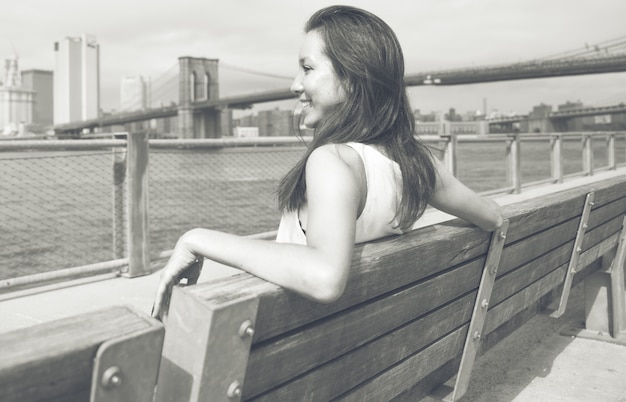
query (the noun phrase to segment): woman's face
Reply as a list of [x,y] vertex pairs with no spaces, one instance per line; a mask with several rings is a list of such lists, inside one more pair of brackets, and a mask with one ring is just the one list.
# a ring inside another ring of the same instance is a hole
[[329,58],[324,53],[324,44],[321,36],[315,29],[307,33],[299,53],[299,71],[291,86],[291,91],[297,94],[303,107],[304,121],[305,127],[314,128],[326,117],[330,110],[346,100],[345,92]]

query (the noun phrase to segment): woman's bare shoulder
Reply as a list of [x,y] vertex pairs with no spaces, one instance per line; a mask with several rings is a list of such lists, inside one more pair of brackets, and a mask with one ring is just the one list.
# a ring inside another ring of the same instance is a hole
[[[345,144],[326,144],[319,147],[312,152],[307,163],[307,178],[309,174],[323,178],[324,182],[342,177],[351,182],[359,195],[359,204],[358,211],[360,215],[365,203],[367,191],[367,178],[363,161],[357,151],[351,147]],[[344,181],[344,185],[349,184]]]
[[363,165],[362,160],[358,152],[347,144],[327,144],[320,146],[313,151],[309,157],[309,161],[320,162],[329,161],[342,162],[352,168],[360,169]]

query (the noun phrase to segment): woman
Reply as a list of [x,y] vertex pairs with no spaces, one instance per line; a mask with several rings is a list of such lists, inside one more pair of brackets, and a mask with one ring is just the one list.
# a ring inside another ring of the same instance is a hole
[[279,205],[284,212],[275,242],[251,239],[205,229],[193,229],[181,237],[164,269],[157,293],[153,315],[161,318],[167,308],[165,300],[183,272],[199,257],[207,258],[245,271],[319,302],[328,303],[341,297],[347,281],[354,244],[410,230],[428,204],[469,221],[488,231],[497,229],[502,223],[500,208],[492,200],[481,197],[456,180],[414,135],[414,122],[404,83],[404,58],[396,36],[387,24],[371,13],[348,6],[332,6],[316,12],[305,25],[305,38],[299,53],[299,72],[291,87],[303,105],[303,124],[314,130],[313,140],[304,156],[282,180],[278,191]]

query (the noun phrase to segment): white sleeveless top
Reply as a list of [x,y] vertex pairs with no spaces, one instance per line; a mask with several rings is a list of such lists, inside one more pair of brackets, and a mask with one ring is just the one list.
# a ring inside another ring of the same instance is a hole
[[[363,162],[367,183],[366,201],[362,212],[356,222],[355,243],[365,242],[394,234],[402,234],[402,230],[393,227],[398,223],[394,219],[401,198],[402,188],[402,179],[400,169],[398,164],[384,155],[373,146],[359,143],[346,143],[359,154]],[[307,245],[306,236],[300,223],[298,212],[283,213],[279,226],[276,241],[282,243],[293,243]]]

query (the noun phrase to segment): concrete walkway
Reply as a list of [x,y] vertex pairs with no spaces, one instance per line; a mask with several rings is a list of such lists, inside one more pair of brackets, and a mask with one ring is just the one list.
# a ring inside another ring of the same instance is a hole
[[[562,335],[560,331],[574,327],[583,327],[585,312],[582,284],[572,289],[565,314],[558,319],[552,318],[547,314],[537,315],[478,359],[473,371],[469,389],[462,401],[483,402],[626,402],[626,346],[601,341]],[[558,305],[550,306],[555,310]]]
[[[107,276],[95,277],[88,280],[69,281],[63,285],[65,287],[52,286],[50,290],[43,292],[37,289],[10,294],[0,295],[0,332],[26,327],[39,323],[87,312],[106,307],[117,305],[129,305],[149,315],[160,278],[160,271],[149,275],[130,279],[128,278]],[[221,265],[206,263],[199,281],[204,282],[219,277],[233,274],[240,271]]]

